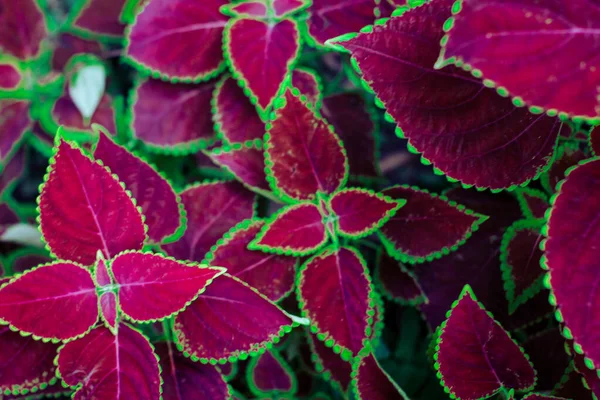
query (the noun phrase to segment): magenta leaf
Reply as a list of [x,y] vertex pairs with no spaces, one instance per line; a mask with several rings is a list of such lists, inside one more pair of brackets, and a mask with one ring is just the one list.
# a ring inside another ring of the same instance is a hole
[[311,2],[304,0],[273,0],[272,5],[275,16],[279,18],[292,14],[305,8],[309,6]]
[[213,162],[222,167],[233,175],[241,183],[249,189],[261,193],[270,193],[270,188],[265,175],[265,163],[264,152],[260,143],[248,142],[245,144],[236,143],[230,146],[227,145],[213,150],[207,154]]
[[228,361],[232,362],[239,358],[246,358],[248,354],[260,353],[271,347],[273,342],[277,342],[282,335],[291,330],[293,322],[286,313],[254,289],[235,278],[226,274],[216,279],[189,307],[175,317],[174,327],[178,348],[195,361],[206,363],[210,360]]
[[126,26],[120,22],[120,15],[127,0],[86,0],[81,8],[74,17],[72,23],[74,30],[79,32],[84,36],[90,36],[99,38],[114,39],[118,39],[122,36]]
[[406,204],[380,228],[382,239],[389,252],[404,262],[417,263],[428,261],[449,254],[463,244],[487,217],[478,214],[448,199],[444,196],[433,195],[423,190],[404,185],[385,189],[382,193],[390,198],[400,200],[405,198]]
[[268,17],[269,10],[265,1],[261,0],[254,1],[244,1],[240,3],[235,4],[228,4],[221,7],[221,12],[227,16],[236,17],[240,16],[245,17],[253,17],[259,19]]
[[[475,69],[473,74],[482,75],[493,83],[502,94],[516,96],[515,103],[521,105],[525,104],[547,110],[554,115],[558,112],[574,116],[599,119],[600,113],[597,88],[600,83],[600,62],[596,56],[600,50],[599,38],[600,22],[600,12],[596,3],[585,0],[570,1],[565,4],[549,0],[539,1],[531,0],[521,1],[513,0],[505,2],[461,0],[453,9],[454,16],[444,24],[449,31],[443,41],[444,45],[438,64],[443,65],[451,62],[469,69]],[[501,13],[507,17],[496,24],[490,18]]]
[[[215,87],[214,81],[194,85],[174,84],[152,79],[140,81],[135,87],[132,93],[131,124],[134,135],[148,146],[150,150],[178,155],[192,153],[213,143],[215,138],[213,123],[211,117],[211,103],[212,93]],[[152,4],[160,3],[160,1],[153,2]]]
[[291,81],[291,85],[299,90],[301,94],[305,96],[309,103],[314,107],[318,109],[320,107],[321,99],[321,83],[316,72],[308,69],[300,68],[292,70]]
[[4,61],[0,63],[0,90],[11,90],[16,89],[20,85],[23,75],[18,66],[18,65],[8,62]]
[[576,165],[589,157],[576,145],[567,142],[558,148],[558,150],[555,155],[555,159],[553,163],[546,173],[542,175],[541,181],[543,186],[549,193],[553,193],[556,191],[556,187],[559,182],[565,178],[565,174],[568,169]]
[[16,149],[17,145],[21,142],[26,132],[32,128],[33,122],[29,114],[29,109],[30,105],[29,101],[23,100],[0,99],[0,131],[3,133],[0,137],[0,170],[2,163],[3,165]]
[[366,351],[354,363],[352,375],[353,377],[353,387],[358,400],[408,400],[408,396],[404,392],[381,367],[372,353]]
[[122,147],[115,144],[106,134],[101,132],[93,155],[119,177],[141,208],[148,228],[148,239],[155,243],[159,243],[185,229],[182,223],[184,211],[179,196],[175,193],[168,181],[164,178],[151,166]]
[[350,385],[352,369],[352,365],[347,361],[342,360],[342,357],[334,352],[332,347],[327,346],[324,342],[318,339],[316,334],[313,334],[307,331],[306,335],[311,353],[311,359],[315,365],[315,369],[318,374],[322,375],[325,380],[330,382],[343,393],[347,392]]
[[114,334],[116,332],[118,317],[119,317],[118,308],[118,298],[114,292],[105,292],[100,296],[99,301],[99,305],[101,312],[101,317],[107,328],[111,330]]
[[406,266],[389,255],[385,252],[381,252],[378,263],[378,267],[375,274],[376,280],[381,289],[381,293],[392,300],[402,304],[420,304],[427,301],[427,297],[423,291],[413,272],[409,270]]
[[183,236],[174,243],[162,245],[163,250],[169,255],[179,260],[202,261],[209,250],[225,233],[239,222],[252,217],[253,211],[254,196],[240,184],[236,182],[215,182],[194,185],[183,191],[180,195],[186,211],[188,222],[188,226]]
[[45,18],[41,9],[35,0],[25,0],[17,2],[9,0],[0,0],[0,7],[1,11],[0,16],[0,52],[11,55],[22,60],[26,60],[34,58],[39,55],[41,48],[41,43],[48,35]]
[[306,200],[315,198],[317,192],[332,193],[343,186],[347,178],[348,166],[343,145],[327,123],[298,97],[299,92],[287,90],[284,97],[284,105],[276,111],[276,117],[269,125],[266,137],[266,153],[267,177],[274,191],[286,199]]
[[62,72],[67,64],[71,57],[77,54],[92,54],[100,56],[104,50],[104,48],[100,42],[83,38],[69,33],[61,33],[57,38],[59,45],[53,50],[51,62],[53,70]]
[[234,227],[221,238],[206,257],[206,262],[212,265],[226,268],[228,273],[250,285],[272,301],[278,301],[284,297],[293,290],[297,263],[296,258],[249,250],[248,246],[266,223],[261,220],[245,220]]
[[248,91],[250,99],[257,107],[260,114],[264,115],[283,88],[287,76],[290,72],[300,49],[297,23],[290,19],[284,19],[275,23],[270,23],[248,18],[233,19],[229,22],[225,31],[224,47],[226,56],[234,72],[234,76]]
[[376,95],[389,114],[388,118],[398,125],[397,134],[407,138],[412,150],[422,153],[423,161],[432,164],[451,179],[460,181],[464,184],[494,189],[502,189],[525,183],[540,174],[550,160],[561,124],[559,120],[543,115],[530,114],[527,109],[515,107],[509,99],[500,96],[492,89],[486,88],[483,82],[453,66],[439,70],[432,68],[440,51],[439,43],[443,35],[443,23],[451,14],[452,0],[441,0],[430,2],[391,18],[384,25],[378,24],[366,33],[348,35],[334,40],[333,44],[349,51],[363,78]]
[[549,203],[546,195],[542,191],[530,188],[521,188],[515,191],[523,216],[527,219],[537,219],[544,218],[546,212],[549,207]]
[[382,194],[363,189],[353,188],[351,189],[343,189],[333,194],[329,201],[331,211],[336,215],[337,221],[337,232],[341,235],[356,238],[367,236],[387,222],[406,202],[404,199],[395,200]]
[[[186,0],[153,0],[146,5],[138,15],[127,36],[128,43],[126,51],[127,60],[142,71],[151,72],[154,77],[187,82],[196,82],[207,79],[219,73],[224,67],[222,47],[222,36],[228,18],[219,12],[220,7],[228,3],[227,0],[208,0],[199,2]],[[202,42],[195,51],[190,52],[188,47]]]
[[86,333],[96,322],[98,318],[98,309],[95,285],[90,272],[81,266],[67,262],[57,262],[49,264],[42,265],[11,280],[0,289],[0,320],[21,331],[25,334],[31,334],[36,338],[49,339],[53,341],[71,340]]
[[160,388],[161,384],[158,361],[151,345],[143,335],[126,324],[120,324],[117,336],[105,327],[97,327],[84,337],[66,344],[59,350],[58,361],[58,372],[64,383],[76,389],[74,399],[110,399],[155,400],[160,399]]
[[99,254],[97,258],[94,273],[94,277],[96,285],[101,288],[113,284],[113,279],[108,269],[106,264],[106,260]]
[[250,243],[249,248],[253,250],[260,250],[265,252],[286,255],[300,256],[310,254],[316,251],[326,244],[327,240],[327,233],[320,210],[316,205],[309,203],[303,203],[283,208],[268,220],[254,240]]
[[435,359],[439,377],[446,390],[453,396],[466,400],[484,398],[491,396],[502,388],[527,391],[532,388],[536,380],[536,373],[520,347],[512,340],[508,334],[486,311],[477,301],[470,287],[466,285],[458,300],[454,304],[437,340]]
[[255,395],[260,396],[270,395],[277,397],[280,395],[293,395],[297,389],[297,380],[291,368],[288,364],[276,350],[271,350],[251,359],[247,368],[247,381],[250,389]]
[[[369,274],[364,260],[358,252],[350,248],[343,247],[339,249],[329,248],[305,262],[300,269],[298,287],[298,296],[303,315],[310,320],[312,331],[328,344],[334,344],[333,348],[336,353],[341,353],[342,358],[347,361],[361,350],[368,340],[373,314],[372,289]],[[339,311],[332,314],[334,309]]]
[[146,237],[143,219],[134,202],[118,180],[104,167],[85,156],[80,150],[61,140],[57,147],[56,153],[49,167],[47,176],[38,199],[40,214],[40,229],[51,251],[59,258],[78,262],[89,266],[95,262],[97,250],[101,250],[105,258],[109,259],[122,251],[141,249]]

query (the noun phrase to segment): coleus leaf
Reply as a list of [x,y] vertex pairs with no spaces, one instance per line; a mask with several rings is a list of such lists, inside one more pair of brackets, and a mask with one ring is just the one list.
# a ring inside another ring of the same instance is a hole
[[521,188],[515,191],[523,216],[527,219],[537,219],[544,218],[546,211],[549,207],[549,203],[546,194],[538,190],[530,188]]
[[[142,141],[152,150],[168,153],[181,154],[192,153],[213,143],[215,139],[215,135],[210,111],[212,95],[215,85],[214,81],[194,85],[174,84],[152,79],[147,79],[138,83],[132,92],[131,125],[135,136]],[[161,113],[155,112],[160,108]]]
[[251,359],[247,368],[247,381],[250,389],[256,396],[272,395],[277,397],[279,395],[292,395],[296,392],[298,383],[294,374],[287,362],[283,358],[276,350],[271,350]]
[[353,387],[358,400],[408,400],[408,396],[404,392],[381,367],[373,354],[369,351],[365,351],[354,363],[352,375],[353,379]]
[[8,204],[4,203],[0,203],[0,239],[7,230],[12,226],[19,223],[20,221],[19,217],[15,212]]
[[[367,341],[374,312],[373,308],[371,280],[363,258],[355,249],[343,247],[339,249],[329,248],[308,260],[303,264],[299,271],[298,298],[303,315],[311,321],[311,330],[327,343],[334,344],[334,352],[341,353],[343,360],[349,360],[352,355],[357,355]],[[339,311],[335,313],[331,313],[332,308]]]
[[206,262],[212,265],[223,267],[227,269],[228,274],[238,278],[256,289],[272,301],[278,301],[284,297],[293,290],[295,277],[295,273],[297,261],[294,257],[270,254],[249,250],[248,246],[266,223],[261,220],[245,220],[234,227],[219,240],[206,257]]
[[12,270],[13,274],[23,273],[41,264],[45,264],[49,263],[53,260],[44,253],[39,253],[41,254],[31,252],[29,249],[24,249],[20,251],[18,249],[15,253],[11,254],[10,262],[12,265]]
[[74,102],[71,99],[69,95],[65,93],[52,105],[50,109],[44,112],[50,112],[50,115],[44,114],[41,120],[42,125],[47,132],[56,132],[59,126],[63,126],[68,132],[84,133],[83,137],[89,141],[93,137],[92,130],[92,124],[97,124],[102,126],[111,132],[116,132],[116,111],[114,106],[114,102],[110,95],[104,94],[101,98],[97,108],[89,120],[84,118]]
[[600,128],[596,127],[593,127],[589,134],[589,145],[594,155],[599,156],[600,156]]
[[477,301],[470,287],[466,285],[458,300],[454,304],[437,340],[435,359],[439,377],[446,390],[453,396],[463,399],[476,399],[489,397],[501,389],[529,390],[536,382],[536,373],[520,347],[511,339],[509,335],[486,311]]
[[310,104],[317,109],[320,107],[321,99],[321,83],[316,72],[305,68],[297,68],[292,71],[291,78],[291,83],[292,87],[297,88],[307,99]]
[[151,345],[141,333],[126,324],[120,324],[117,336],[103,326],[96,328],[84,337],[66,344],[59,350],[58,360],[58,373],[66,384],[76,389],[74,399],[121,399],[158,400],[160,396],[160,388],[161,384],[158,361]]
[[565,143],[559,147],[555,155],[555,159],[552,165],[545,174],[542,175],[541,181],[543,186],[549,193],[553,193],[556,191],[556,187],[559,182],[565,178],[565,174],[568,169],[576,165],[589,157],[575,144]]
[[225,146],[212,150],[208,155],[213,162],[233,174],[237,180],[249,189],[261,193],[270,193],[270,188],[266,178],[264,152],[260,143],[250,142],[243,144],[236,143],[230,146]]
[[409,270],[406,266],[389,255],[383,250],[378,260],[378,266],[375,273],[376,281],[382,289],[381,293],[387,297],[401,304],[419,304],[427,301],[427,297],[423,291],[413,272]]
[[89,271],[79,265],[67,262],[56,262],[50,264],[42,265],[11,280],[0,289],[0,320],[19,330],[25,334],[31,334],[36,338],[55,341],[69,340],[85,334],[96,322],[98,318],[98,308],[95,284]]
[[299,11],[307,7],[312,3],[306,0],[273,0],[272,5],[275,17],[281,18]]
[[182,237],[173,243],[163,245],[162,249],[169,255],[179,260],[202,261],[209,250],[225,233],[239,222],[252,217],[254,196],[240,184],[236,182],[214,182],[194,185],[184,190],[180,195],[186,211],[188,222],[188,227]]
[[[584,0],[570,1],[567,5],[549,0],[540,2],[533,0],[504,2],[461,0],[453,9],[454,16],[445,24],[448,34],[443,41],[444,46],[438,66],[452,62],[473,70],[475,74],[487,78],[492,85],[497,85],[501,93],[517,96],[514,103],[540,107],[554,114],[560,112],[573,116],[596,118],[600,116],[597,87],[600,83],[600,63],[596,56],[600,49],[598,29],[600,29],[600,11],[595,3]],[[501,12],[506,18],[496,24],[489,19]]]
[[333,346],[329,347],[314,334],[307,331],[306,335],[311,351],[311,358],[315,366],[315,369],[318,374],[322,375],[325,380],[329,381],[343,393],[347,392],[351,382],[351,377],[352,367],[350,363],[342,359],[340,355],[334,352]]
[[287,90],[283,98],[283,105],[276,112],[275,119],[269,124],[266,139],[266,154],[267,178],[275,192],[286,199],[305,200],[314,199],[317,192],[332,193],[344,185],[348,175],[348,165],[343,145],[327,123],[300,99],[298,90]]
[[22,139],[27,131],[32,128],[33,122],[29,114],[29,109],[30,105],[29,101],[22,100],[0,99],[0,130],[3,134],[0,137],[0,165],[2,165],[15,150],[18,144]]
[[572,364],[571,364],[560,381],[556,386],[552,394],[566,398],[573,399],[592,400],[593,398],[591,391],[585,387],[581,376],[575,369]]
[[99,308],[101,312],[101,317],[107,328],[109,328],[112,332],[116,332],[119,315],[118,306],[118,300],[117,295],[113,292],[106,292],[101,294],[99,298]]
[[245,87],[252,102],[257,106],[260,115],[264,115],[283,88],[286,78],[290,72],[300,49],[298,25],[293,19],[284,19],[278,22],[268,22],[247,18],[231,19],[225,30],[224,50],[233,71],[234,77]]
[[81,151],[65,141],[60,140],[54,157],[49,167],[47,176],[38,199],[40,214],[40,229],[51,251],[59,258],[89,265],[93,265],[98,250],[102,251],[105,258],[110,259],[121,251],[141,249],[146,238],[143,218],[129,194],[106,168],[85,156]]
[[36,57],[41,52],[41,43],[48,35],[44,14],[38,4],[35,0],[26,0],[19,2],[14,2],[10,0],[1,0],[0,5],[2,12],[0,15],[0,52],[11,55],[22,60],[28,60]]
[[15,181],[19,179],[24,172],[24,168],[26,161],[26,154],[23,147],[16,152],[4,166],[3,168],[0,168],[1,172],[0,177],[0,197],[4,194],[6,190],[11,190],[14,186]]
[[122,36],[126,26],[120,20],[120,15],[127,0],[87,0],[80,3],[82,6],[72,18],[72,28],[84,36],[90,36],[105,39],[118,39]]
[[177,346],[195,361],[199,360],[203,363],[228,360],[232,362],[239,358],[246,358],[249,353],[261,352],[271,347],[282,335],[291,330],[293,322],[286,313],[265,297],[238,279],[225,274],[216,279],[199,298],[175,317],[174,328]]
[[174,235],[180,230],[185,229],[182,222],[184,213],[180,198],[174,191],[168,181],[164,178],[153,168],[141,159],[115,143],[104,133],[100,132],[99,139],[94,152],[94,157],[99,160],[119,177],[141,208],[148,228],[148,239],[155,243],[159,243]]
[[262,0],[252,0],[248,1],[243,1],[239,3],[227,4],[220,9],[222,13],[228,16],[233,17],[238,17],[240,16],[245,17],[264,18],[268,17],[269,11],[266,1]]
[[69,61],[74,55],[81,54],[91,54],[100,56],[104,50],[103,46],[100,42],[83,38],[70,33],[60,33],[56,39],[58,43],[53,52],[51,61],[52,67],[54,70],[62,72]]
[[388,119],[399,125],[398,134],[407,138],[412,149],[421,153],[425,163],[431,163],[451,179],[460,181],[464,184],[495,189],[502,189],[525,183],[538,175],[550,160],[561,125],[559,120],[543,115],[532,115],[527,109],[515,107],[510,100],[497,95],[493,89],[486,88],[483,82],[453,66],[436,71],[433,67],[440,50],[439,43],[443,35],[443,23],[451,14],[452,0],[439,0],[411,9],[364,33],[348,35],[331,41],[336,45],[349,51],[363,78],[376,95],[389,114]]
[[589,389],[593,393],[593,397],[596,398],[600,395],[600,378],[595,368],[591,363],[590,365],[584,355],[577,352],[578,349],[569,348],[569,350],[573,356],[573,364],[575,369],[582,375],[582,379],[585,387]]
[[157,254],[133,252],[126,252],[118,255],[112,260],[111,270],[119,289],[119,305],[124,314],[134,322],[146,322],[164,319],[180,311],[190,304],[216,277],[222,274],[225,270],[220,268],[185,264],[176,260]]
[[[140,70],[150,72],[155,77],[187,82],[196,82],[207,79],[219,73],[224,67],[222,47],[222,36],[228,18],[219,12],[219,8],[228,3],[227,0],[210,0],[199,2],[190,2],[186,0],[159,0],[149,2],[137,16],[127,36],[128,45],[126,51],[127,60]],[[189,46],[194,43],[203,43],[195,52],[189,52]]]
[[382,239],[389,252],[402,261],[412,263],[428,261],[448,254],[463,244],[487,217],[478,214],[450,200],[444,196],[433,195],[424,190],[405,185],[385,189],[382,194],[393,199],[407,202],[380,229]]
[[536,390],[541,391],[552,390],[561,379],[565,371],[571,362],[571,357],[565,352],[565,340],[557,326],[529,336],[522,344],[525,351],[537,372],[537,377]]
[[109,285],[113,284],[113,279],[110,273],[106,264],[106,260],[103,258],[101,253],[97,254],[97,258],[95,267],[94,272],[94,276],[95,282],[98,287],[102,288]]
[[4,91],[5,90],[11,90],[15,89],[20,85],[23,75],[19,68],[16,64],[4,61],[0,63],[0,89]]

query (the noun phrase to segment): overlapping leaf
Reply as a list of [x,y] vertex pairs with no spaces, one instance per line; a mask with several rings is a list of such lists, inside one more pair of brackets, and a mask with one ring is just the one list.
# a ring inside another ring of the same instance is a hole
[[71,57],[77,54],[92,54],[100,56],[104,49],[104,48],[100,42],[93,40],[89,40],[70,33],[61,33],[57,38],[59,45],[54,50],[52,54],[51,65],[54,70],[62,72],[67,64]]
[[20,2],[16,2],[9,0],[1,0],[0,5],[2,12],[0,15],[0,50],[4,53],[11,55],[22,60],[27,60],[36,57],[41,52],[41,42],[45,39],[48,34],[44,15],[38,4],[35,0],[24,0]]
[[408,400],[408,396],[404,392],[381,367],[371,352],[360,357],[355,363],[353,369],[353,383],[354,389],[359,400]]
[[121,37],[125,29],[125,25],[119,20],[126,0],[86,0],[78,2],[82,5],[73,19],[72,24],[73,28],[84,35],[102,38],[117,39]]
[[211,160],[216,164],[224,168],[233,174],[235,178],[251,190],[259,192],[269,192],[270,188],[265,175],[265,163],[264,152],[261,146],[256,144],[248,145],[234,144],[232,147],[226,146],[213,150],[208,154]]
[[402,304],[417,304],[428,301],[422,289],[413,272],[400,262],[387,254],[387,252],[382,252],[378,261],[378,266],[376,274],[377,281],[382,289],[383,294]]
[[307,337],[312,355],[311,358],[315,365],[316,372],[323,375],[326,380],[330,381],[344,393],[347,392],[351,382],[351,377],[352,367],[350,363],[342,359],[340,355],[335,353],[332,347],[329,347],[314,334],[307,332]]
[[297,381],[290,367],[280,354],[273,350],[265,352],[261,355],[252,359],[249,364],[248,369],[248,383],[251,390],[257,396],[271,395],[275,396],[284,395],[293,395],[297,389]]
[[576,165],[587,158],[586,154],[576,145],[570,143],[566,143],[559,147],[556,153],[554,162],[547,172],[542,177],[541,181],[545,189],[550,193],[554,193],[557,189],[556,187],[559,182],[565,178],[565,174],[568,169]]
[[0,138],[0,165],[4,164],[8,158],[22,139],[27,131],[32,127],[33,123],[29,114],[29,109],[30,105],[29,101],[23,100],[18,100],[2,99],[0,102],[0,131],[2,131]]
[[549,203],[546,195],[541,191],[529,188],[523,188],[516,191],[516,195],[520,205],[523,215],[527,219],[537,219],[544,218],[546,211],[549,207]]

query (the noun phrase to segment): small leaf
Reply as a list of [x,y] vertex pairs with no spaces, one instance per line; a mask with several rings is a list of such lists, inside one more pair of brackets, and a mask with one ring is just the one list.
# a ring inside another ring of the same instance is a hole
[[94,277],[97,285],[101,288],[105,286],[112,285],[113,281],[112,277],[107,269],[106,260],[99,254],[96,261],[95,271],[94,272]]
[[306,0],[273,0],[272,5],[275,15],[275,17],[281,18],[299,11],[309,6],[310,2]]
[[589,144],[592,151],[594,155],[599,156],[600,156],[600,128],[596,127],[595,127],[590,131],[589,138]]
[[99,305],[101,312],[101,316],[106,325],[112,332],[116,331],[118,316],[118,299],[115,293],[111,292],[106,292],[101,295],[99,299]]
[[327,241],[327,235],[321,212],[316,205],[309,203],[303,203],[286,207],[282,209],[268,220],[254,240],[250,243],[249,248],[253,250],[260,250],[264,252],[298,256],[310,254],[322,247]]
[[279,353],[274,350],[270,350],[265,352],[257,357],[252,358],[247,368],[247,380],[250,390],[257,396],[271,395],[277,397],[280,395],[292,395],[296,393],[298,383],[293,372],[288,364]]
[[[317,109],[320,107],[321,93],[321,85],[317,73],[307,69],[297,68],[292,71],[291,80],[291,85],[299,90],[301,94],[305,96],[310,104]],[[291,1],[289,0],[280,0],[283,1]]]
[[519,202],[523,215],[527,219],[539,219],[544,218],[549,205],[546,195],[541,191],[529,188],[519,188],[515,193]]
[[244,1],[240,3],[228,4],[221,7],[221,12],[227,16],[236,17],[240,16],[249,17],[254,17],[258,19],[268,17],[269,11],[266,2],[263,0],[257,0],[255,1],[252,0],[248,1]]
[[50,115],[46,114],[42,115],[41,123],[46,131],[54,133],[60,125],[69,131],[86,133],[84,136],[89,142],[93,136],[91,124],[98,124],[104,127],[111,132],[116,132],[116,113],[113,100],[108,94],[104,94],[101,98],[97,108],[91,117],[86,119],[82,115],[75,104],[68,95],[64,95],[57,99],[49,110],[43,108],[42,113],[50,112]]
[[566,171],[580,162],[588,158],[584,152],[580,150],[578,146],[570,143],[565,143],[559,147],[556,153],[554,162],[546,173],[542,175],[541,182],[545,189],[550,193],[553,193],[557,190],[556,185],[565,178]]
[[0,90],[11,90],[15,89],[20,86],[23,75],[18,66],[18,65],[8,62],[0,62]]
[[94,114],[104,94],[106,79],[106,72],[105,67],[100,63],[95,64],[86,65],[77,70],[71,79],[68,88],[69,94],[71,99],[76,106],[85,121],[89,120]]
[[17,2],[9,0],[1,0],[0,5],[2,11],[0,14],[0,52],[11,55],[22,60],[28,60],[37,57],[41,50],[41,43],[48,35],[44,14],[38,4],[35,0],[25,0]]
[[0,137],[0,171],[1,165],[5,163],[15,150],[17,146],[21,141],[28,130],[32,128],[33,122],[29,114],[30,102],[23,100],[0,99],[0,130],[2,134]]
[[536,382],[536,373],[520,347],[512,340],[508,334],[486,311],[477,301],[469,285],[467,285],[453,306],[437,340],[436,353],[436,369],[444,387],[451,395],[466,400],[490,397],[502,388],[524,391],[530,390]]
[[270,188],[265,175],[265,162],[264,153],[262,146],[234,144],[232,147],[226,146],[211,151],[208,155],[213,162],[231,172],[235,177],[239,181],[250,190],[254,190],[260,193],[265,191],[269,192]]
[[367,352],[366,355],[359,356],[358,360],[354,362],[353,371],[353,384],[354,390],[359,400],[408,400],[408,396],[404,392],[381,367],[371,352]]
[[125,27],[120,21],[120,17],[125,1],[126,0],[87,0],[75,17],[72,23],[73,27],[83,35],[101,38],[116,39],[120,38],[123,34]]
[[92,330],[89,334],[82,338],[66,344],[59,350],[58,361],[58,372],[65,383],[70,386],[77,389],[74,395],[75,399],[86,399],[91,398],[116,400],[121,399],[144,400],[158,400],[160,396],[160,388],[161,384],[158,361],[151,345],[143,335],[126,324],[120,324],[117,336],[112,334],[107,328],[101,326]]
[[59,258],[79,262],[85,265],[91,265],[95,262],[97,250],[101,250],[105,258],[110,259],[121,251],[141,249],[145,239],[145,229],[142,217],[128,193],[107,169],[87,157],[67,142],[61,140],[53,160],[48,168],[48,172],[38,200],[40,212],[40,229],[51,251]]
[[81,54],[92,54],[100,57],[104,49],[103,45],[100,42],[83,38],[70,33],[60,33],[57,38],[58,45],[54,49],[51,60],[52,68],[56,71],[62,72],[69,61],[74,55]]
[[380,254],[378,265],[375,276],[377,281],[383,290],[380,291],[389,298],[401,304],[419,304],[427,301],[427,298],[415,276],[406,266],[389,255],[385,251]]
[[318,191],[328,194],[332,193],[343,186],[347,178],[348,166],[343,146],[338,138],[327,123],[314,111],[304,104],[301,99],[288,90],[284,95],[285,105],[276,111],[276,117],[269,125],[266,140],[267,175],[273,190],[286,198],[301,200],[314,199]]
[[351,377],[352,367],[350,363],[342,359],[340,355],[335,353],[333,348],[329,347],[322,341],[317,338],[317,335],[307,332],[306,336],[311,350],[311,358],[315,365],[315,369],[318,374],[323,376],[326,381],[329,381],[343,393],[347,392],[351,382]]
[[40,266],[13,279],[0,289],[0,320],[27,334],[33,334],[35,338],[51,339],[55,341],[69,340],[85,334],[96,322],[98,318],[98,309],[95,285],[90,272],[78,265],[67,262],[57,262]]
[[286,313],[259,293],[237,279],[226,274],[216,279],[189,307],[175,317],[174,329],[178,348],[195,361],[199,360],[204,363],[218,361],[234,361],[239,358],[246,358],[248,353],[259,353],[270,347],[285,333],[291,331],[292,321]]

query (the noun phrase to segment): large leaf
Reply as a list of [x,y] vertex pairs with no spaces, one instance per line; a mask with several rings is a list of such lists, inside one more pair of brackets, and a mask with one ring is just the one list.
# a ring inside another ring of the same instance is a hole
[[288,90],[285,94],[283,107],[277,110],[275,119],[269,124],[266,139],[267,176],[274,191],[286,198],[302,200],[314,199],[317,192],[331,193],[343,186],[347,178],[348,166],[343,146],[339,139],[324,120],[314,111],[301,101],[299,97]]
[[59,258],[79,262],[85,265],[93,265],[98,250],[102,251],[105,258],[109,259],[122,251],[130,249],[134,250],[142,248],[146,236],[143,219],[134,202],[122,186],[106,168],[82,154],[80,150],[61,140],[53,160],[48,168],[49,172],[38,200],[40,212],[40,229],[51,251]]
[[[446,24],[449,29],[448,36],[444,38],[444,45],[439,64],[452,62],[473,70],[478,75],[483,76],[498,86],[499,93],[517,96],[514,103],[540,107],[554,113],[558,112],[600,120],[600,105],[597,88],[600,83],[600,61],[597,56],[600,51],[600,10],[595,0],[573,0],[566,3],[553,0],[510,0],[499,3],[489,0],[460,0],[453,10],[455,14]],[[493,22],[499,14],[505,16],[501,21]]]
[[315,365],[315,371],[322,376],[325,380],[329,381],[342,392],[346,394],[351,382],[351,377],[352,367],[350,363],[342,359],[340,355],[335,353],[332,347],[329,347],[314,334],[307,331],[306,335],[310,347],[311,355],[311,359]]
[[214,182],[195,185],[183,191],[181,197],[188,217],[188,227],[182,237],[174,243],[168,244],[162,246],[166,253],[180,260],[201,261],[209,250],[225,233],[239,222],[252,217],[254,196],[240,184],[235,182]]
[[256,289],[272,301],[278,301],[293,290],[297,262],[294,257],[284,256],[249,250],[248,246],[264,225],[264,220],[246,220],[235,226],[220,239],[217,244],[206,257],[206,261],[212,265],[226,268],[229,274],[238,278]]
[[86,333],[96,322],[98,318],[98,306],[95,285],[90,272],[81,266],[66,262],[57,262],[49,264],[42,265],[11,280],[0,289],[0,320],[21,331],[26,334],[33,334],[35,338],[50,339],[54,341],[73,339]]
[[276,397],[283,395],[293,395],[297,389],[297,383],[296,378],[291,368],[279,353],[274,350],[265,352],[257,357],[252,358],[247,368],[249,368],[248,375],[248,384],[252,393],[258,396],[271,395]]
[[2,131],[0,138],[0,167],[7,159],[16,148],[18,144],[22,139],[27,131],[32,128],[33,122],[29,114],[30,103],[25,100],[18,100],[2,99],[0,102],[0,131]]
[[549,162],[561,124],[558,120],[547,116],[530,114],[527,109],[515,107],[509,99],[498,96],[493,89],[486,88],[483,82],[453,66],[437,71],[433,67],[440,50],[439,43],[443,35],[443,23],[451,14],[452,0],[436,0],[405,12],[400,16],[391,18],[384,24],[375,25],[372,30],[356,35],[349,35],[333,41],[350,52],[368,86],[373,90],[393,120],[399,127],[398,134],[408,138],[409,144],[427,160],[449,177],[465,184],[495,189],[501,189],[524,183],[537,176]]
[[491,396],[502,388],[526,391],[532,388],[536,380],[536,373],[520,347],[512,340],[508,334],[486,311],[477,301],[470,287],[466,285],[457,302],[455,302],[437,340],[435,360],[435,365],[444,386],[452,396],[466,400],[484,398]]
[[218,278],[185,310],[176,316],[174,326],[178,348],[197,361],[198,359],[204,363],[211,361],[234,361],[239,358],[246,358],[249,353],[259,353],[272,346],[272,343],[291,330],[292,320],[286,313],[255,290],[237,279],[226,274]]
[[269,192],[270,188],[266,178],[264,152],[261,145],[256,143],[248,144],[235,144],[231,146],[225,146],[217,149],[213,149],[208,155],[213,162],[233,174],[238,181],[251,190],[257,191],[259,193]]
[[34,58],[41,52],[41,43],[46,37],[48,33],[43,12],[40,8],[36,0],[25,0],[17,2],[10,0],[0,0],[0,45],[0,52],[9,54],[23,60]]
[[354,390],[359,400],[408,400],[408,396],[404,392],[381,367],[375,357],[371,352],[367,352],[366,355],[362,355],[354,364],[353,369],[353,384]]
[[121,38],[125,29],[125,25],[120,22],[120,15],[127,0],[83,0],[78,3],[83,4],[78,12],[73,18],[72,27],[85,36],[92,36],[102,38]]
[[376,281],[382,290],[381,293],[391,299],[401,304],[419,304],[427,301],[427,298],[413,272],[408,269],[404,264],[398,261],[383,251],[378,260],[378,267],[375,274]]
[[[219,8],[229,2],[225,0],[190,1],[186,0],[156,0],[148,3],[136,18],[127,37],[128,41],[126,53],[127,59],[139,69],[152,72],[153,76],[189,82],[204,80],[217,74],[223,68],[222,35],[228,18],[219,12]],[[190,51],[190,46],[196,46],[196,51]]]
[[160,396],[160,388],[161,384],[158,361],[151,345],[143,335],[126,324],[120,324],[117,336],[105,327],[98,327],[82,338],[66,344],[60,349],[58,357],[58,373],[66,384],[77,389],[73,398],[81,400],[86,399],[96,399],[117,400],[121,399],[158,400]]
[[183,263],[157,254],[130,252],[125,252],[117,256],[111,263],[111,270],[119,289],[119,305],[124,314],[134,321],[139,322],[145,322],[163,319],[177,313],[191,303],[215,278],[223,273],[225,269]]

